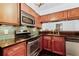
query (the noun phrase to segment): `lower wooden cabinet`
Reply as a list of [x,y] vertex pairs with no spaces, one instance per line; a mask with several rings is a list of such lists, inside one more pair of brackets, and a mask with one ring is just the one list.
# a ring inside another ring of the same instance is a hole
[[[64,41],[64,37],[53,37],[52,44],[53,45],[52,52],[62,55],[65,55],[65,47],[64,43],[65,45]],[[54,40],[54,41],[53,42],[53,40]]]
[[49,36],[43,36],[43,48],[49,51],[51,51],[51,47],[52,49],[51,44],[52,46],[51,37]]
[[43,48],[47,50],[48,50],[48,39],[43,39]]
[[26,56],[26,42],[21,42],[23,43],[19,43],[10,47],[4,48],[3,51],[3,55],[6,56]]
[[43,36],[42,41],[43,50],[44,49],[50,51],[54,53],[56,53],[60,55],[65,55],[65,40],[63,36],[51,36],[43,35],[42,38]]
[[43,47],[43,42],[42,38],[44,37],[40,36],[40,41],[39,39],[40,47],[40,51],[42,51]]
[[51,48],[52,44],[51,40],[52,39],[48,40],[48,50],[51,51],[52,49],[51,50],[52,46]]
[[52,36],[52,47],[51,45],[52,49],[52,53],[54,50],[54,40]]

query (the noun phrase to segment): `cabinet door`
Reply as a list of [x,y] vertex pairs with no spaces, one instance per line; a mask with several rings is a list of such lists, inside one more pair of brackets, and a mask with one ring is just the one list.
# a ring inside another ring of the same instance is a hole
[[26,42],[22,42],[22,43],[17,44],[10,47],[4,48],[3,53],[4,56],[26,56]]
[[77,8],[76,8],[68,10],[68,19],[79,19],[79,7]]
[[19,25],[19,19],[20,21],[19,16],[19,4],[15,3],[3,3],[1,4],[0,5],[0,23],[2,24],[6,24]]
[[47,50],[48,48],[48,39],[43,39],[43,48]]
[[53,52],[61,55],[65,55],[65,51],[64,38],[62,37],[54,37],[54,48]]
[[40,15],[39,17],[35,17],[35,23],[36,27],[41,28],[42,24],[41,25]]
[[67,19],[67,11],[61,11],[63,12],[59,12],[55,13],[54,18],[55,16],[55,20],[59,21],[57,20],[63,20]]
[[48,39],[48,49],[47,47],[48,51],[50,51],[52,50],[52,44],[51,39]]
[[52,36],[52,52],[54,52],[54,40]]
[[44,45],[43,46],[45,47],[43,48],[49,51],[51,51],[51,36],[44,36],[43,41],[44,39],[43,43],[44,41]]
[[40,50],[44,49],[43,48],[43,43],[42,36],[40,36],[40,41],[39,39],[40,43]]
[[67,19],[67,11],[63,11],[61,12],[54,13],[47,15],[41,16],[41,22],[45,22],[52,21],[56,21],[63,20]]
[[41,16],[41,22],[47,22],[48,21],[47,16],[48,15],[43,15],[45,16]]

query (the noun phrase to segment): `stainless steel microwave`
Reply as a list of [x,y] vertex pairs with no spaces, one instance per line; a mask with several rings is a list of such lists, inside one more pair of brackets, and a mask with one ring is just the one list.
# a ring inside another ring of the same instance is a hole
[[33,16],[23,11],[21,11],[21,25],[34,26],[35,26],[35,20]]

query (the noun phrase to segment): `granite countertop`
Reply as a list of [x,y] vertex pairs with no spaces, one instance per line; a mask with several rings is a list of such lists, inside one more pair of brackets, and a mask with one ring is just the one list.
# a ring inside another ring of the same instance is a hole
[[63,35],[51,34],[43,34],[41,35],[45,35],[49,36],[47,35],[52,36],[58,36],[56,37],[60,36],[58,37],[64,37],[65,39],[65,41],[74,42],[75,42],[79,43],[79,36],[73,36]]
[[79,43],[79,37],[77,36],[78,37],[74,36],[72,37],[66,37],[65,40],[71,42],[75,42]]
[[60,36],[65,37],[65,35],[61,35],[55,34],[40,34],[42,35],[53,36],[59,36],[62,37]]
[[[32,39],[36,37],[37,38],[41,36],[42,35],[53,36],[65,37],[65,41],[76,42],[78,42],[79,44],[79,36],[69,36],[63,35],[51,34],[39,34],[41,35],[34,36],[33,36],[29,38],[24,39],[20,38],[22,40],[19,40],[12,44],[8,44],[4,46],[1,46],[1,48],[5,48],[10,46],[18,44],[25,41],[28,42],[35,39]],[[17,39],[18,39],[18,38],[17,37]]]
[[29,38],[23,39],[21,37],[21,40],[19,40],[12,44],[8,44],[4,46],[1,46],[1,48],[6,48],[10,46],[18,44],[25,41],[27,42],[31,40],[30,39],[32,40],[32,38],[39,37],[41,35],[36,35],[38,36],[33,36]]

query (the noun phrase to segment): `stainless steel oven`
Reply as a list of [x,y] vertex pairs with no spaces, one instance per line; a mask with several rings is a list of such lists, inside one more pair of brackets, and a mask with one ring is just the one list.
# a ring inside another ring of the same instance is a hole
[[33,16],[23,11],[21,11],[21,25],[27,25],[34,26],[35,24],[35,20]]
[[27,47],[27,55],[30,56],[37,56],[39,54],[40,50],[39,42],[39,38],[36,39],[32,41],[28,42]]

